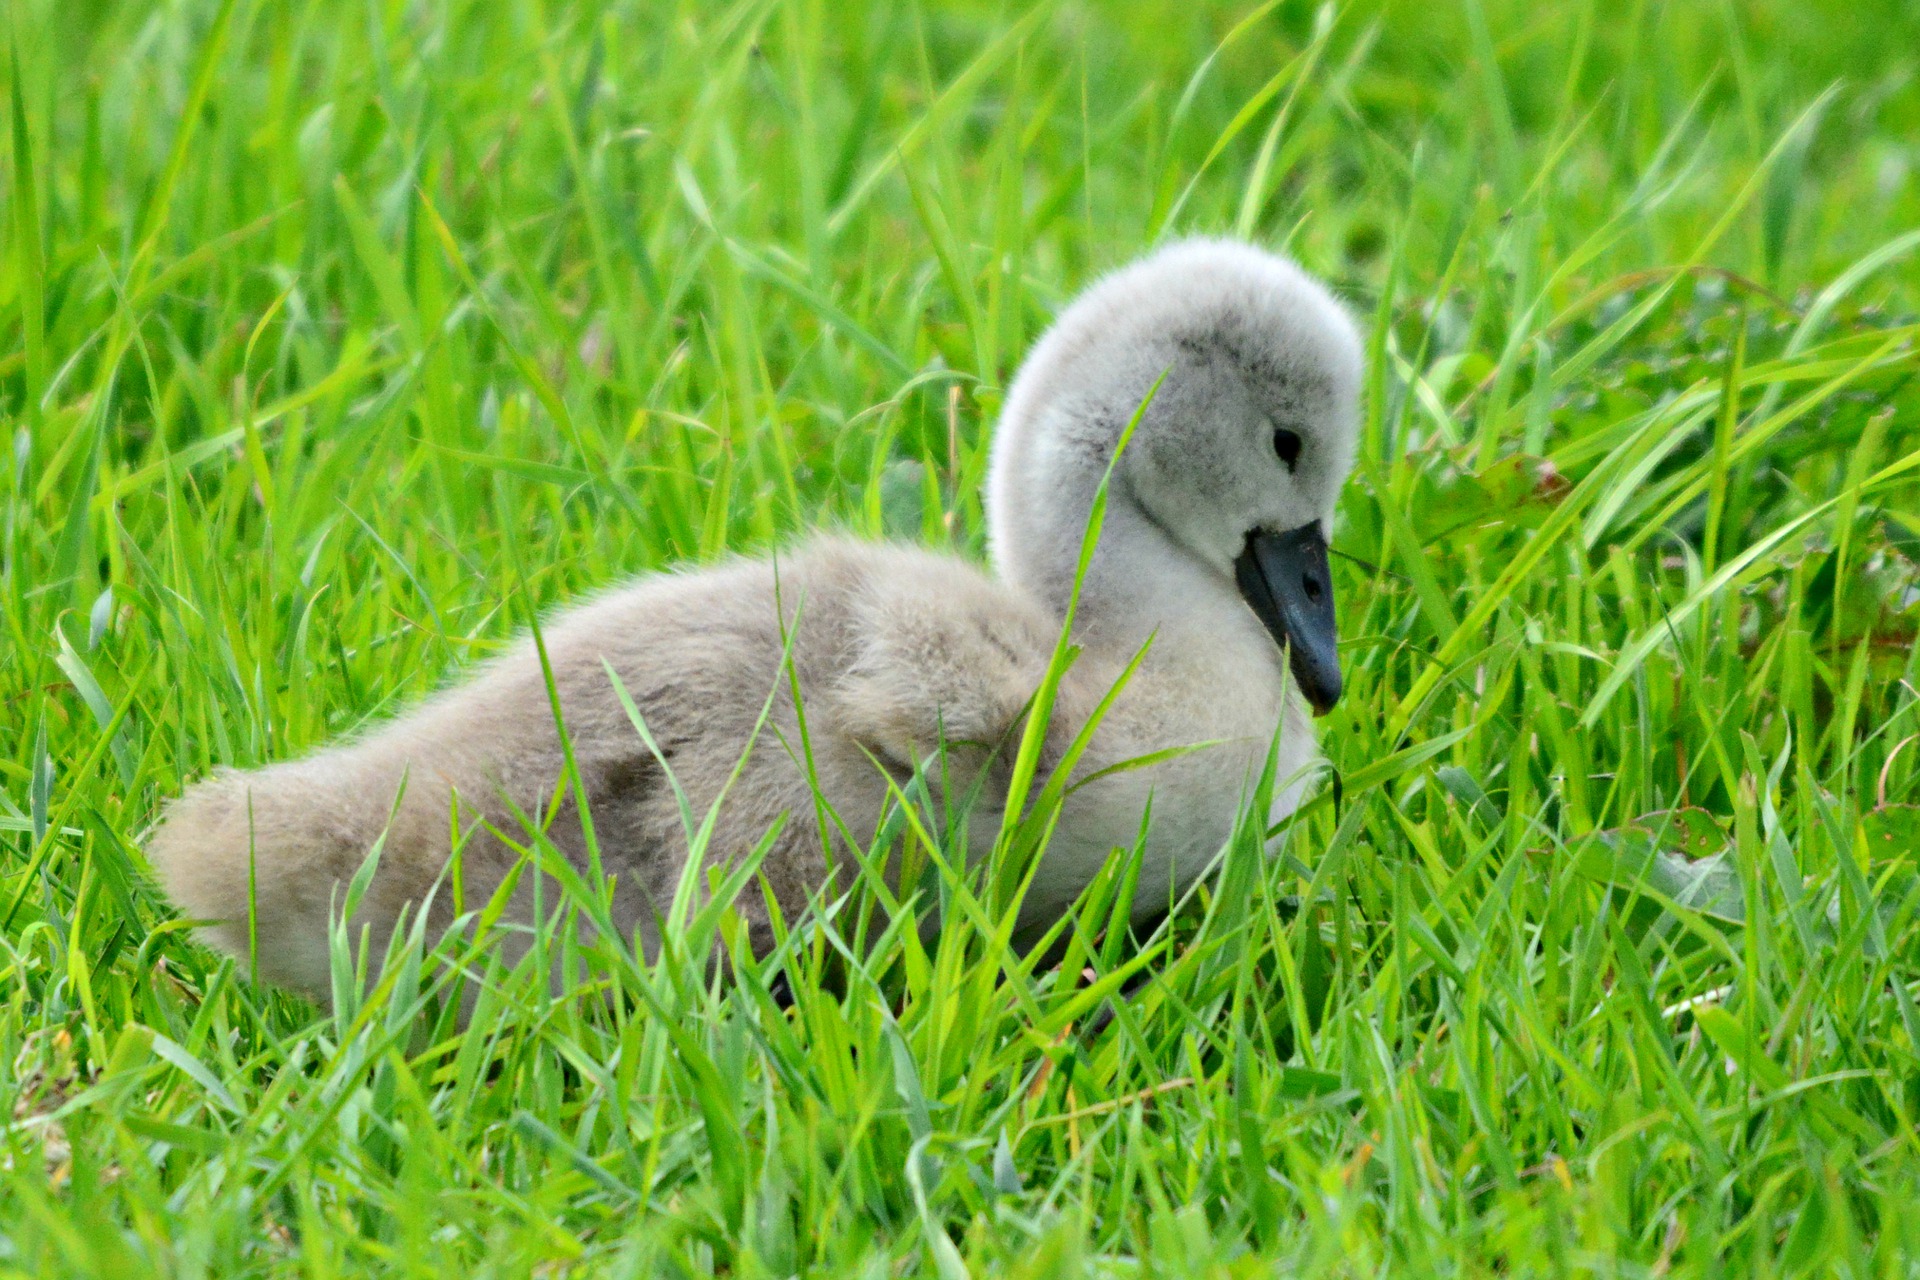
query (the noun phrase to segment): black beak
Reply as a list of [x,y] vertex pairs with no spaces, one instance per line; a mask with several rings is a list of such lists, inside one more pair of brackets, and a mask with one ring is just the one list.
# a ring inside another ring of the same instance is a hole
[[1245,549],[1235,562],[1236,581],[1245,599],[1279,645],[1288,652],[1294,681],[1319,715],[1329,711],[1341,695],[1341,679],[1336,648],[1336,627],[1326,540],[1317,522],[1281,534],[1258,529],[1249,534]]

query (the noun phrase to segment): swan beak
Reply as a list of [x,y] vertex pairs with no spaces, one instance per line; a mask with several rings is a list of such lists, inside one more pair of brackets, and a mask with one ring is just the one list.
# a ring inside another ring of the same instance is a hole
[[1288,656],[1294,680],[1318,715],[1325,715],[1339,699],[1342,685],[1336,646],[1336,627],[1327,542],[1317,521],[1280,534],[1259,528],[1249,534],[1244,552],[1235,561],[1235,577],[1245,600]]

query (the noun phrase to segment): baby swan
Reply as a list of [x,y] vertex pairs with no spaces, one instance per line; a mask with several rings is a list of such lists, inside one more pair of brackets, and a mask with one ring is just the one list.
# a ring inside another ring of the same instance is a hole
[[[1114,772],[1072,792],[1022,908],[1021,931],[1055,920],[1117,848],[1131,848],[1152,800],[1136,913],[1148,918],[1206,867],[1229,835],[1277,732],[1280,778],[1294,778],[1316,754],[1307,703],[1324,712],[1340,693],[1326,543],[1337,495],[1352,463],[1361,354],[1353,323],[1331,294],[1289,261],[1243,244],[1194,240],[1163,249],[1095,283],[1036,344],[1010,390],[993,449],[987,499],[994,578],[950,556],[828,537],[768,559],[649,576],[563,613],[542,628],[551,671],[619,923],[650,952],[690,851],[674,780],[698,819],[726,789],[706,855],[714,862],[749,854],[775,831],[760,870],[788,920],[831,881],[844,889],[856,870],[849,843],[871,840],[889,789],[945,741],[981,783],[968,826],[975,857],[992,847],[1016,740],[1065,618],[1091,505],[1129,421],[1161,380],[1112,474],[1105,523],[1077,602],[1072,637],[1083,650],[1058,691],[1043,768],[1062,752],[1143,645],[1147,652],[1075,767],[1080,776],[1172,747],[1212,744],[1144,768]],[[580,868],[589,862],[579,812],[570,796],[552,811],[565,760],[538,654],[528,642],[360,739],[285,764],[219,775],[192,788],[167,811],[147,853],[173,899],[214,944],[246,958],[250,933],[262,940],[257,970],[268,979],[326,998],[329,906],[383,835],[383,855],[353,922],[383,939],[409,907],[427,903],[430,924],[450,923],[450,807],[463,833],[460,872],[468,909],[484,904],[514,870],[528,839],[523,814],[546,818],[548,839]],[[737,902],[756,948],[772,940],[763,896],[750,890]],[[509,897],[508,918],[533,920],[532,875],[522,875]],[[655,746],[636,731],[609,670],[641,713]],[[1275,817],[1298,803],[1295,784],[1275,798]]]

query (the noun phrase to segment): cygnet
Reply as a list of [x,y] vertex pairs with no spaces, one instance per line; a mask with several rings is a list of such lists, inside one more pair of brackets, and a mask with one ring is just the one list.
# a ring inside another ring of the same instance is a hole
[[[1008,393],[993,446],[986,499],[993,572],[926,550],[821,535],[775,556],[647,575],[549,618],[540,634],[618,926],[650,954],[691,853],[686,810],[697,825],[723,795],[703,856],[721,866],[766,847],[758,872],[789,922],[821,894],[845,891],[900,785],[944,749],[926,780],[968,796],[970,857],[985,857],[1000,827],[1018,741],[1067,619],[1078,655],[1062,678],[1042,742],[1043,779],[1136,658],[1140,659],[1072,766],[1075,779],[1019,912],[1024,934],[1055,921],[1106,863],[1146,837],[1134,911],[1153,916],[1209,866],[1229,836],[1277,739],[1276,820],[1296,806],[1317,749],[1311,716],[1341,694],[1327,544],[1337,497],[1353,461],[1362,352],[1352,320],[1330,292],[1286,258],[1240,243],[1198,239],[1168,246],[1094,283],[1034,346]],[[327,998],[330,912],[376,842],[382,854],[351,925],[385,937],[411,908],[444,926],[455,918],[448,873],[457,826],[463,902],[472,910],[516,874],[506,919],[531,924],[537,895],[525,863],[530,816],[574,867],[589,866],[588,845],[540,655],[531,638],[383,726],[300,759],[201,781],[168,809],[147,850],[167,893],[210,942],[246,959],[254,935],[262,977]],[[756,950],[773,941],[764,894],[752,886],[736,900]],[[1090,511],[1105,480],[1105,520],[1074,592]]]

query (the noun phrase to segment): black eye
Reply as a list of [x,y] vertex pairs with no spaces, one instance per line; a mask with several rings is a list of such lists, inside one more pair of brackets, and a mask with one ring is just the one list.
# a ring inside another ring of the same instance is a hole
[[1273,447],[1276,454],[1286,467],[1291,471],[1295,469],[1302,450],[1302,440],[1298,434],[1285,428],[1280,428],[1275,431],[1273,438]]

